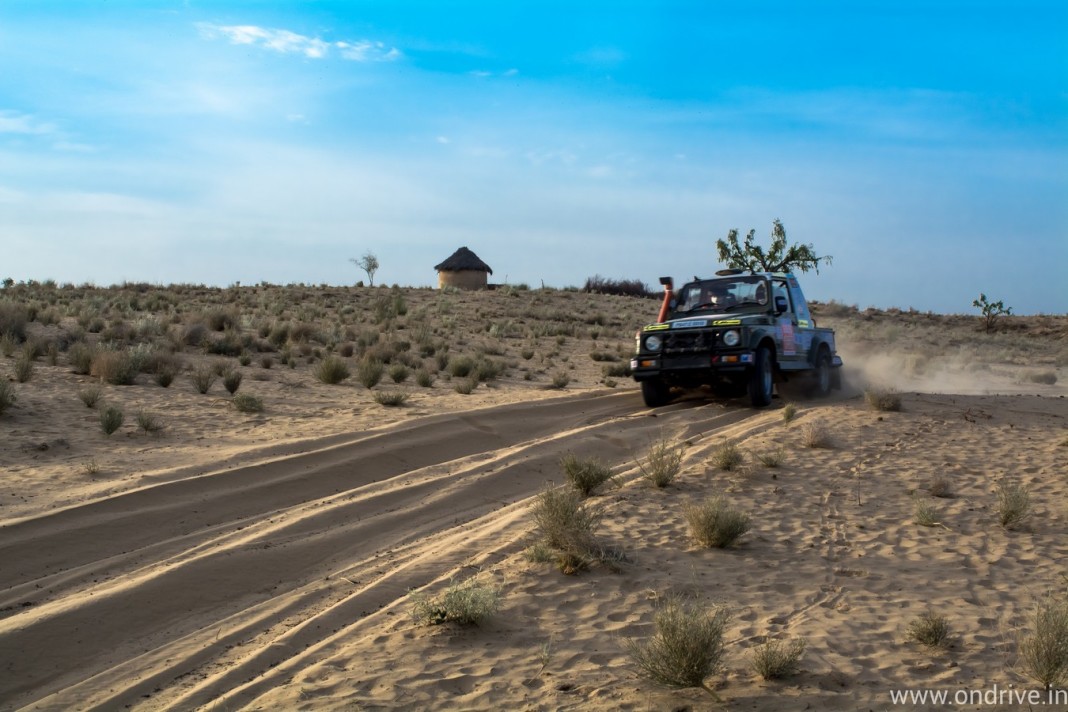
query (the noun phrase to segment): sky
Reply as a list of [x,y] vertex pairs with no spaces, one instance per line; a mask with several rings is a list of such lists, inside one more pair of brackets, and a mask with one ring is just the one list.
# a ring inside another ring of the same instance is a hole
[[491,281],[535,287],[580,285],[591,276],[645,281],[710,275],[719,267],[715,243],[733,228],[769,242],[774,219],[782,220],[790,241],[810,244],[834,263],[802,279],[808,298],[871,306],[970,314],[980,291],[1021,313],[1068,313],[1068,4],[1062,0],[678,1],[359,0],[327,1],[0,0],[0,278],[80,283],[349,284],[367,277],[351,260],[371,251],[380,260],[377,283],[435,286],[434,266],[465,245],[493,268]]

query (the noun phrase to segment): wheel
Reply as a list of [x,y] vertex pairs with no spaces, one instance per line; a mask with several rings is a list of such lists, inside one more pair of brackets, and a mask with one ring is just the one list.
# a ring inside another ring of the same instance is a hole
[[646,406],[652,408],[659,407],[665,405],[671,401],[670,389],[669,386],[659,379],[641,381],[641,389],[643,400]]
[[825,397],[829,395],[832,387],[832,374],[831,359],[829,353],[826,348],[822,348],[817,357],[812,390],[811,394],[816,397]]
[[748,387],[749,396],[752,406],[757,408],[764,407],[770,404],[772,399],[773,377],[773,366],[771,352],[764,346],[758,348],[755,354],[755,360],[754,367],[751,372]]

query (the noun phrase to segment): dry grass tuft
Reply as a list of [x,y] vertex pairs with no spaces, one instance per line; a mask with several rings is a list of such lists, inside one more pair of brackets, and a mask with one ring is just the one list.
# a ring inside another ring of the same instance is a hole
[[730,506],[720,496],[697,503],[687,503],[683,508],[683,513],[689,525],[691,534],[698,543],[705,547],[724,548],[729,546],[738,538],[750,530],[750,516]]
[[869,388],[864,393],[865,399],[869,406],[874,410],[882,412],[895,412],[902,410],[902,400],[900,394],[892,390],[886,389]]
[[264,407],[262,399],[256,396],[246,393],[240,393],[234,395],[231,403],[236,410],[243,413],[258,413],[263,411]]
[[453,622],[463,625],[478,625],[499,610],[500,592],[498,587],[482,583],[475,577],[459,583],[451,583],[439,596],[431,597],[421,592],[413,592],[409,594],[412,602],[411,612],[414,620],[423,625],[436,625]]
[[754,650],[751,655],[750,662],[750,668],[764,680],[779,679],[787,677],[796,673],[807,644],[803,638],[796,638],[788,642],[781,640],[769,640]]
[[754,455],[766,468],[778,468],[785,462],[786,456],[786,452],[784,447],[780,446],[776,449],[768,452],[759,452]]
[[350,377],[351,373],[346,362],[342,358],[335,356],[329,356],[317,364],[313,371],[314,376],[321,382],[327,384],[338,384]]
[[744,462],[744,454],[734,441],[728,440],[719,445],[713,453],[712,458],[712,462],[717,469],[725,471],[734,471],[741,467]]
[[6,380],[0,380],[0,416],[16,402],[17,398],[14,386]]
[[998,504],[997,509],[999,522],[1006,530],[1014,530],[1019,528],[1031,517],[1031,503],[1029,489],[1019,483],[1002,481],[998,483],[997,490]]
[[824,422],[816,420],[805,424],[800,430],[802,443],[805,447],[812,448],[832,448],[832,443],[828,429]]
[[408,398],[408,394],[400,391],[378,391],[373,394],[374,402],[387,407],[398,407],[404,405]]
[[636,462],[644,478],[658,488],[663,488],[672,483],[681,470],[683,454],[683,445],[663,436],[652,445],[644,461],[640,459]]
[[109,436],[118,430],[124,422],[124,414],[122,410],[115,406],[107,406],[99,410],[99,420],[102,431]]
[[909,639],[929,647],[945,647],[948,643],[950,629],[946,617],[940,614],[936,614],[931,611],[927,611],[909,622],[907,633]]
[[590,496],[596,489],[607,482],[611,481],[613,476],[611,468],[606,465],[596,458],[580,458],[569,452],[561,459],[561,465],[568,480],[572,487],[586,497]]

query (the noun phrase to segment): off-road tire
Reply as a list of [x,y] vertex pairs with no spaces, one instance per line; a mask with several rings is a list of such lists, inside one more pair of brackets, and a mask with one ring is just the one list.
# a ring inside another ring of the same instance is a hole
[[822,398],[829,395],[834,383],[830,355],[826,348],[821,348],[817,356],[810,393],[811,397]]
[[644,403],[647,407],[654,408],[668,404],[671,400],[670,387],[662,381],[657,379],[646,380],[641,382],[641,390]]
[[773,360],[770,352],[767,347],[761,346],[755,351],[754,365],[750,374],[748,389],[751,405],[757,408],[765,407],[771,403],[773,388]]

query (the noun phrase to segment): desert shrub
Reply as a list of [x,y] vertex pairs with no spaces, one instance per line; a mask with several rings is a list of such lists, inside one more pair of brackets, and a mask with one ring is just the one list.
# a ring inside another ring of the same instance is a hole
[[590,293],[609,294],[625,296],[648,297],[658,296],[650,291],[647,285],[640,280],[635,279],[631,280],[623,279],[619,280],[606,278],[597,275],[587,278],[583,288],[584,292]]
[[744,462],[744,456],[737,444],[729,440],[724,442],[715,449],[712,456],[712,462],[716,468],[725,471],[733,471],[739,468]]
[[603,484],[612,479],[612,469],[595,458],[580,458],[569,452],[561,459],[561,465],[572,487],[586,497]]
[[801,439],[804,446],[810,448],[830,448],[832,444],[829,432],[826,425],[821,421],[813,421],[804,425],[801,429]]
[[336,356],[329,356],[318,363],[313,372],[316,378],[320,381],[326,384],[337,384],[348,378],[351,374],[347,364],[344,360]]
[[176,376],[177,370],[175,367],[168,365],[160,365],[153,375],[154,381],[161,387],[166,388],[170,386]]
[[20,383],[26,383],[32,379],[34,371],[34,366],[33,359],[23,351],[15,361],[13,371],[15,380]]
[[15,387],[8,380],[0,380],[0,416],[10,407],[15,403],[17,399]]
[[928,492],[933,496],[941,498],[948,498],[953,497],[952,483],[949,478],[943,475],[936,475],[930,481],[927,487]]
[[202,365],[195,368],[190,375],[190,381],[196,391],[201,394],[207,394],[217,377],[213,369],[206,366]]
[[99,351],[93,359],[90,374],[112,385],[132,385],[139,371],[139,365],[131,353],[125,350]]
[[998,504],[997,511],[1000,524],[1005,528],[1010,530],[1019,528],[1031,515],[1031,503],[1029,489],[1019,483],[1002,481],[998,483],[997,490]]
[[790,422],[796,417],[797,411],[797,406],[793,403],[786,403],[783,408],[782,415],[784,422]]
[[500,595],[497,587],[481,583],[475,577],[460,583],[451,583],[439,596],[431,597],[422,592],[414,592],[410,594],[412,604],[411,613],[415,621],[424,625],[433,625],[453,622],[463,625],[478,625],[498,610]]
[[408,394],[400,391],[379,391],[374,393],[373,397],[375,401],[381,405],[389,407],[397,407],[402,405],[408,400]]
[[72,371],[77,374],[89,374],[91,370],[93,360],[96,354],[96,350],[88,344],[84,342],[75,342],[68,350],[67,355],[67,359]]
[[505,370],[505,366],[502,362],[491,359],[484,358],[480,358],[476,363],[473,375],[481,382],[485,382],[494,380],[500,376]]
[[96,407],[102,395],[102,388],[97,384],[92,384],[84,387],[79,390],[78,395],[80,399],[86,407],[91,409]]
[[652,444],[644,460],[640,459],[636,462],[644,478],[657,487],[662,489],[672,482],[681,470],[683,451],[682,444],[674,442],[666,438],[662,438]]
[[902,402],[900,394],[892,390],[870,388],[865,391],[864,395],[866,403],[874,410],[884,412],[896,412],[902,410]]
[[236,393],[242,383],[243,377],[242,372],[235,370],[227,371],[223,376],[223,384],[228,393],[232,395]]
[[245,349],[238,357],[238,361],[241,366],[248,366],[251,364],[252,358],[251,354]]
[[721,667],[725,656],[724,634],[730,619],[730,613],[727,609],[701,601],[672,596],[661,603],[654,617],[654,635],[646,640],[627,640],[624,645],[627,651],[637,664],[641,674],[657,683],[675,688],[702,687],[706,679]]
[[219,308],[214,308],[204,313],[204,320],[211,330],[219,332],[229,329],[233,329],[240,326],[240,316],[235,309]]
[[536,498],[532,507],[532,517],[536,527],[546,544],[557,549],[586,551],[592,544],[592,532],[602,516],[600,512],[587,505],[582,495],[574,489],[548,485]]
[[434,376],[426,368],[420,368],[415,375],[415,380],[418,386],[427,388],[432,387],[434,383]]
[[984,293],[981,293],[978,299],[973,300],[972,306],[980,309],[984,318],[984,325],[986,333],[992,332],[998,319],[1003,315],[1007,316],[1012,314],[1012,307],[1005,308],[1003,301],[990,302]]
[[475,360],[469,356],[463,355],[457,355],[449,358],[445,367],[446,372],[451,376],[455,378],[463,378],[469,376],[475,370],[476,364]]
[[525,360],[531,360],[535,354],[535,350],[532,348],[523,348],[520,352],[520,356]]
[[629,377],[631,372],[629,363],[623,362],[604,365],[602,368],[602,375],[607,378],[612,378]]
[[1044,372],[1032,373],[1028,376],[1028,380],[1034,383],[1049,385],[1054,385],[1057,381],[1057,376],[1055,372],[1051,371],[1042,371]]
[[339,355],[346,358],[352,357],[354,353],[355,348],[353,343],[349,342],[346,342],[341,344],[338,350]]
[[463,395],[469,395],[476,389],[479,383],[478,379],[473,377],[468,377],[456,381],[453,386],[454,391]]
[[806,648],[806,644],[804,638],[796,638],[788,642],[781,640],[769,640],[754,650],[751,655],[750,662],[751,669],[764,680],[779,679],[789,676],[797,672],[801,658]]
[[1057,688],[1068,682],[1068,600],[1048,597],[1036,606],[1032,618],[1033,633],[1022,640],[1020,646],[1024,669],[1027,674],[1048,689]]
[[391,365],[388,372],[390,377],[394,383],[403,383],[410,376],[410,371],[408,367],[402,363],[396,363]]
[[375,359],[366,357],[361,359],[357,366],[357,380],[365,387],[369,389],[373,388],[381,379],[385,370],[383,363]]
[[24,341],[26,333],[25,329],[30,316],[29,311],[25,306],[9,300],[0,300],[0,334],[9,336],[16,342]]
[[944,647],[948,641],[949,633],[949,625],[945,616],[931,611],[926,611],[908,623],[907,635],[909,639],[929,647]]
[[17,339],[10,334],[5,333],[0,336],[0,353],[2,353],[5,358],[10,358],[14,353],[19,343]]
[[231,402],[236,410],[243,413],[258,413],[264,410],[262,399],[253,395],[244,393],[235,394]]
[[570,376],[566,372],[560,371],[551,376],[550,387],[556,389],[565,389],[570,382]]
[[683,513],[689,525],[691,534],[696,541],[706,547],[725,548],[750,529],[750,516],[730,506],[720,497],[705,500],[699,503],[687,503],[683,508]]
[[755,454],[756,458],[766,467],[771,468],[778,468],[784,463],[786,455],[785,449],[780,445],[778,448],[772,451],[762,451]]
[[273,366],[274,360],[272,356],[268,355],[265,355],[260,357],[260,364],[261,368],[265,369],[269,369]]
[[221,334],[213,334],[205,337],[201,344],[205,353],[210,354],[235,357],[240,355],[245,349],[245,345],[240,336],[236,332],[228,331]]
[[202,345],[209,333],[208,327],[203,323],[198,321],[187,325],[182,329],[180,336],[181,343],[187,346],[198,347]]
[[136,415],[136,422],[139,428],[147,434],[160,432],[163,428],[162,423],[157,416],[142,409]]
[[124,423],[124,414],[122,410],[115,406],[107,406],[99,410],[99,420],[102,431],[109,436],[115,432]]
[[933,527],[941,524],[941,516],[939,510],[933,505],[920,497],[916,497],[914,504],[914,513],[913,520],[916,524],[927,527]]

